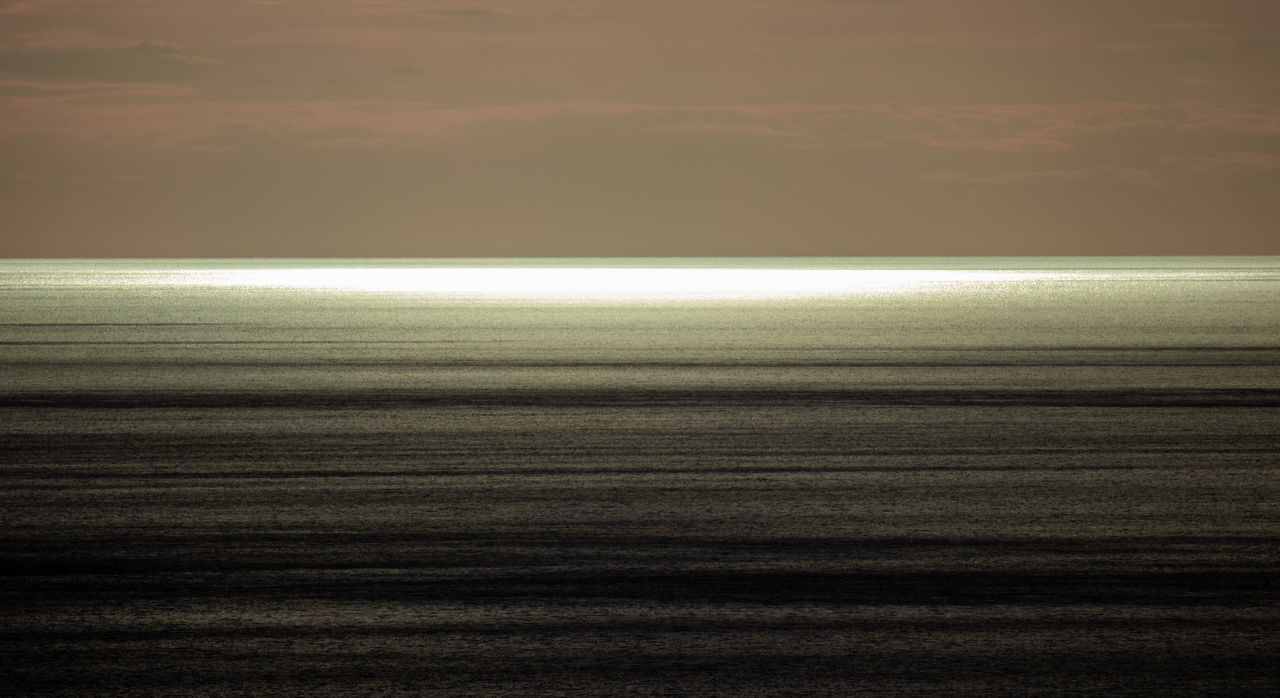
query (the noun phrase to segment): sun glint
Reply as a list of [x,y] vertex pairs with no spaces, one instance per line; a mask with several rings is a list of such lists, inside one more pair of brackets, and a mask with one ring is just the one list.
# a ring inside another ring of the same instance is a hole
[[654,300],[800,298],[912,292],[975,283],[999,283],[1023,278],[1023,273],[983,270],[789,269],[663,268],[502,268],[484,267],[466,268],[442,267],[438,268],[361,268],[191,269],[161,275],[157,282],[192,286],[280,288],[321,291],[407,294],[463,298],[582,299]]

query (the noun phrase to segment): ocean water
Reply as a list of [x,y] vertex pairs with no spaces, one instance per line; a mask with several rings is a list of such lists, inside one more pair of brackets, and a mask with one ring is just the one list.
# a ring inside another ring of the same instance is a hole
[[921,693],[1276,694],[1280,683],[1280,257],[1261,258],[8,261],[0,264],[0,688],[6,694],[882,694]]

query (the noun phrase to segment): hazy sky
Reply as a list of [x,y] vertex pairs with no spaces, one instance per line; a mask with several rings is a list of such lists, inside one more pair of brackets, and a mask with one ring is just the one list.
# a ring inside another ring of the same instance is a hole
[[506,0],[423,2],[407,0],[0,0],[0,256],[431,256],[1027,254],[1280,254],[1280,1],[1263,0]]

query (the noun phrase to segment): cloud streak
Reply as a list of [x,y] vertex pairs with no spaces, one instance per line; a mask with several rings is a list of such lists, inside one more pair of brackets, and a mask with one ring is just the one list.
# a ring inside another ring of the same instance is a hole
[[1086,168],[1049,170],[1016,170],[993,173],[954,171],[927,172],[920,175],[921,181],[934,182],[976,184],[1024,184],[1050,182],[1055,183],[1088,181],[1101,178],[1117,180],[1149,187],[1158,187],[1164,184],[1152,171],[1122,167],[1091,167]]
[[[440,147],[487,129],[588,120],[655,137],[730,136],[756,142],[757,146],[836,150],[917,149],[928,151],[1055,155],[1086,148],[1091,138],[1129,134],[1162,134],[1263,137],[1280,136],[1280,105],[1193,102],[1163,105],[1132,103],[1091,103],[1048,105],[985,104],[977,105],[839,104],[786,103],[721,105],[669,105],[582,99],[468,107],[439,106],[412,100],[357,100],[255,101],[209,100],[189,86],[140,82],[54,82],[31,79],[0,80],[0,106],[8,115],[0,126],[0,136],[42,133],[118,147],[184,148],[233,147],[236,138],[249,135],[323,144]],[[1167,153],[1166,162],[1177,162],[1182,153]]]

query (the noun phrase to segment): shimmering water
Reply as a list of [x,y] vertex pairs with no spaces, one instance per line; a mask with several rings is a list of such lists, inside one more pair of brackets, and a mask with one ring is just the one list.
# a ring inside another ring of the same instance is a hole
[[1280,676],[1280,262],[1279,258],[933,259],[72,261],[0,263],[0,686],[7,693],[563,693],[1276,692]]

